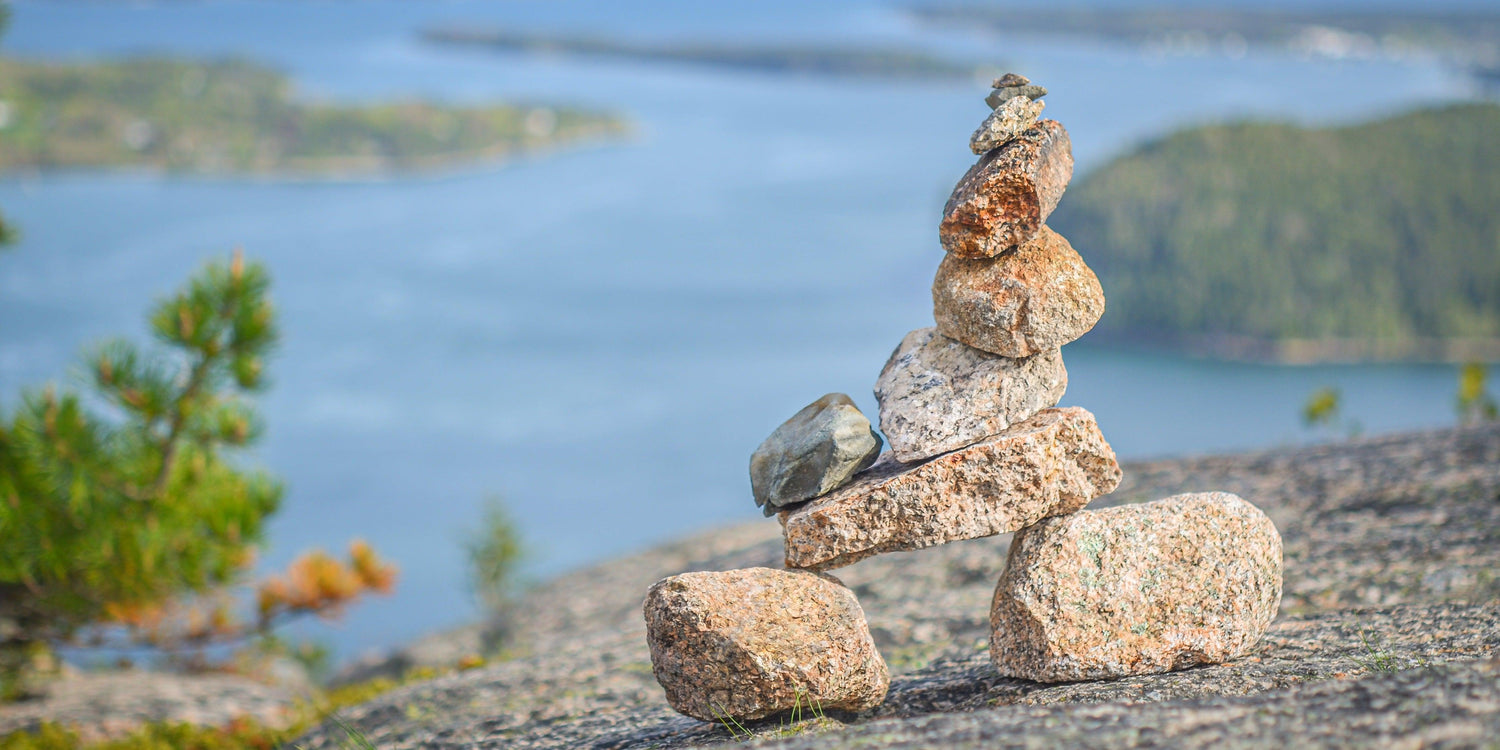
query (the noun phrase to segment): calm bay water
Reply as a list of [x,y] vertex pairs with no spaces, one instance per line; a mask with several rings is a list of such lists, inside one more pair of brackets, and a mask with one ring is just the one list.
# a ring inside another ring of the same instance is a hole
[[[1134,49],[1076,41],[999,39],[913,27],[899,12],[870,2],[717,4],[685,3],[261,2],[17,4],[4,48],[13,55],[81,59],[147,51],[247,56],[285,68],[308,95],[353,99],[428,96],[466,102],[502,97],[579,103],[625,111],[640,127],[634,140],[494,167],[379,181],[272,181],[84,173],[0,179],[0,206],[25,232],[21,245],[0,256],[0,398],[65,372],[83,344],[109,334],[143,331],[143,311],[211,254],[239,246],[271,267],[285,336],[263,408],[270,428],[258,458],[290,483],[264,562],[277,567],[308,545],[335,547],[362,535],[403,567],[398,595],[357,608],[333,635],[344,655],[471,618],[458,543],[487,492],[505,496],[537,552],[533,573],[541,576],[710,526],[757,517],[745,477],[749,453],[780,421],[825,391],[848,391],[873,415],[870,385],[904,332],[932,323],[928,287],[941,252],[934,236],[942,200],[971,161],[966,138],[983,115],[985,83],[914,83],[791,77],[620,62],[542,59],[433,48],[414,40],[418,27],[460,21],[644,35],[892,42],[1014,64],[1053,89],[1046,113],[1069,125],[1080,174],[1134,143],[1185,124],[1252,114],[1333,123],[1467,95],[1468,82],[1433,63],[1314,61],[1254,50],[1246,59],[1154,57]],[[1122,457],[1135,458],[1269,446],[1316,438],[1298,424],[1299,406],[1316,387],[1340,386],[1348,413],[1372,432],[1451,424],[1455,368],[1411,365],[1284,367],[1233,364],[1091,346],[1085,340],[1066,349],[1071,385],[1065,403],[1089,407]]]

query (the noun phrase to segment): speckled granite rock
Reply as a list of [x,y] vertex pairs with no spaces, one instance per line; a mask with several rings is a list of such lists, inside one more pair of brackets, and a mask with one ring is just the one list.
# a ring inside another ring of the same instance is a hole
[[849,396],[831,392],[804,408],[777,428],[754,452],[750,461],[750,475],[753,495],[758,506],[762,506],[766,516],[772,515],[784,506],[799,503],[826,493],[846,483],[857,472],[870,466],[879,455],[883,442]]
[[794,707],[857,710],[872,708],[884,700],[890,675],[870,636],[863,612],[853,594],[835,579],[809,572],[751,568],[733,571],[686,573],[661,580],[647,591],[644,610],[653,671],[674,710],[704,721],[759,719]]
[[1072,175],[1073,165],[1070,140],[1064,126],[1053,120],[1043,120],[1002,147],[988,152],[962,177],[945,206],[939,232],[942,245],[949,253],[968,258],[995,256],[1031,239],[1058,204]]
[[1060,353],[1054,350],[1023,359],[999,357],[967,346],[937,334],[935,327],[911,331],[890,356],[873,389],[879,405],[880,426],[897,461],[911,462],[961,448],[998,433],[1057,403],[1067,388],[1067,375]]
[[994,89],[999,89],[1017,86],[1023,86],[1029,84],[1030,80],[1026,76],[1012,72],[1008,72],[1002,76],[993,80],[991,86]]
[[848,486],[782,516],[787,567],[825,569],[847,565],[878,553],[919,549],[958,540],[980,538],[1019,529],[1049,516],[1072,513],[1096,497],[1114,490],[1122,473],[1092,414],[1080,407],[1045,410],[997,436],[967,448],[914,464],[902,464],[887,457]]
[[[990,746],[1028,742],[1041,748],[1092,732],[1126,742],[1150,743],[1156,703],[1179,700],[1186,707],[1160,725],[1218,728],[1220,697],[1251,696],[1267,702],[1308,689],[1347,691],[1343,704],[1314,703],[1276,739],[1281,748],[1362,717],[1407,716],[1399,703],[1362,702],[1364,678],[1405,679],[1384,673],[1490,657],[1500,648],[1500,524],[1500,424],[1234,454],[1127,464],[1120,488],[1089,505],[1096,508],[1217,487],[1251,498],[1275,521],[1284,541],[1286,578],[1281,616],[1251,654],[1229,663],[1116,680],[1048,685],[1000,677],[989,658],[987,609],[1008,550],[1010,534],[872,557],[837,572],[858,598],[892,674],[891,689],[879,709],[837,716],[847,729],[807,740],[803,747],[881,746],[881,741],[944,747],[947,729],[971,722],[1001,721]],[[655,580],[684,571],[781,565],[784,550],[779,527],[761,520],[711,531],[562,575],[533,589],[513,610],[507,661],[407,686],[340,713],[382,750],[539,750],[543,748],[683,748],[732,742],[724,727],[681,716],[668,706],[651,670],[641,610],[642,594]],[[337,749],[348,737],[332,721],[289,744],[315,750]],[[771,735],[780,731],[780,716],[746,726]],[[1101,718],[1076,730],[1073,720],[1095,710]],[[1440,689],[1433,705],[1465,695]]]
[[986,97],[986,103],[994,109],[1009,100],[1019,96],[1034,100],[1039,99],[1048,93],[1046,88],[1038,85],[1007,86],[998,88]]
[[940,265],[932,289],[937,333],[964,344],[1006,357],[1024,357],[1056,349],[1082,336],[1098,322],[1106,306],[1099,280],[1065,238],[1044,226],[1037,236],[1014,251],[991,259],[965,259],[947,255]]
[[1038,117],[1045,107],[1045,103],[1022,96],[1017,96],[1000,103],[971,136],[970,145],[971,151],[976,154],[981,154],[1004,145],[1035,125]]
[[1040,682],[1066,682],[1165,672],[1202,664],[1224,662],[1246,654],[1266,630],[1279,607],[1282,585],[1282,544],[1272,521],[1253,505],[1230,493],[1215,492],[1180,495],[1150,503],[1090,511],[1045,520],[1021,531],[1014,540],[992,604],[990,654],[1000,674]]

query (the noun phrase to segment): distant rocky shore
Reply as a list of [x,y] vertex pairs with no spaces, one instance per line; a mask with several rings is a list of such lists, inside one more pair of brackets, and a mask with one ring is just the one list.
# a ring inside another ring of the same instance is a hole
[[[1252,453],[1124,465],[1121,487],[1089,508],[1137,503],[1176,493],[1219,488],[1253,501],[1273,519],[1285,543],[1285,589],[1281,613],[1252,655],[1228,663],[1160,675],[1046,685],[998,676],[987,652],[988,607],[1010,543],[1010,534],[873,557],[839,570],[839,576],[860,598],[875,642],[891,669],[890,693],[879,707],[858,713],[836,713],[793,724],[784,716],[745,725],[761,743],[782,747],[966,745],[1040,747],[1088,736],[1122,747],[1164,742],[1185,746],[1382,745],[1444,741],[1461,748],[1500,731],[1500,585],[1500,424]],[[738,729],[682,717],[671,710],[651,672],[640,599],[651,582],[685,571],[781,566],[784,549],[777,525],[759,521],[723,529],[562,576],[533,591],[515,610],[509,643],[518,658],[398,689],[344,714],[380,748],[684,748],[746,738]],[[296,741],[309,749],[339,747],[343,730],[328,725]]]

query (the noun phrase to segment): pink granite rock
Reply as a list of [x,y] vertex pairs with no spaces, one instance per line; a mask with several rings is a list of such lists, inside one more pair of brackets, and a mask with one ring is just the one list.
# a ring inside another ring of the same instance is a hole
[[650,588],[643,607],[654,673],[674,710],[704,721],[757,719],[794,708],[864,710],[883,702],[889,683],[888,669],[874,645],[862,610],[853,593],[831,576],[802,571],[751,568],[724,572],[694,572],[665,578]]
[[1282,545],[1272,521],[1255,506],[1227,492],[1180,495],[1149,503],[1122,506],[1046,519],[1019,532],[1013,542],[991,606],[991,658],[1002,675],[1041,682],[1091,680],[1172,671],[1200,664],[1224,662],[1247,653],[1267,629],[1278,609],[1282,586]]
[[887,454],[871,468],[856,476],[851,483],[800,508],[781,514],[788,568],[834,569],[879,553],[919,549],[958,540],[978,538],[1017,530],[1049,516],[1074,512],[1094,498],[1114,490],[1122,473],[1092,414],[1079,407],[1046,410],[996,436],[967,448],[917,463],[901,464]]
[[1025,357],[1056,349],[1080,337],[1095,325],[1105,311],[1105,297],[1096,276],[1065,238],[1043,225],[1038,235],[1015,250],[995,258],[967,259],[947,255],[940,265],[932,289],[938,333],[967,345],[1004,357]]
[[1054,120],[1043,120],[1001,147],[987,152],[960,180],[944,209],[939,238],[947,252],[964,258],[993,257],[1033,238],[1060,200],[1072,175],[1073,165],[1070,140],[1063,126]]

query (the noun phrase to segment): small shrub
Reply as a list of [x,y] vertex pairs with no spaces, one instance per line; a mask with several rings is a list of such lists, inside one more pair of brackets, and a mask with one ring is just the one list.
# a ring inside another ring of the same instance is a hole
[[480,524],[467,540],[465,546],[468,559],[471,586],[480,603],[492,612],[502,611],[511,601],[519,586],[518,575],[519,568],[526,555],[519,531],[506,507],[498,497],[490,497],[485,502]]

